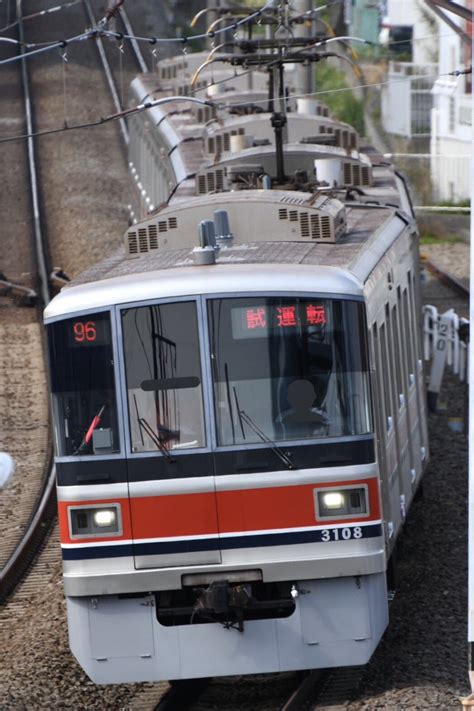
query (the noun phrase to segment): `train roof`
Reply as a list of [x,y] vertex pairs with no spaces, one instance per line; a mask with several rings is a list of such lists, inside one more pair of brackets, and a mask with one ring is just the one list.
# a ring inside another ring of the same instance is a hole
[[[219,249],[215,266],[194,266],[193,248],[198,245],[197,222],[192,233],[187,228],[181,233],[189,242],[180,249],[174,248],[172,236],[163,247],[131,259],[125,247],[93,266],[64,288],[46,309],[45,320],[51,320],[78,311],[104,307],[115,304],[198,294],[246,292],[279,292],[320,293],[361,296],[364,283],[380,259],[410,222],[403,214],[392,208],[355,206],[345,208],[345,232],[336,242],[326,244],[295,238],[279,239],[273,230],[258,236],[259,225],[255,223],[255,233],[251,233],[249,222],[231,219],[231,227],[234,237],[231,244]],[[243,191],[239,193],[206,196],[209,210],[236,199],[237,210],[234,214],[244,213],[242,206],[259,197],[263,222],[268,222],[271,204],[281,205],[277,191]],[[170,207],[146,222],[150,224],[166,216],[180,214]],[[196,212],[193,203],[202,204],[203,198],[196,198],[187,206],[190,216]],[[287,194],[304,205],[304,194]]]
[[[147,141],[158,140],[160,154],[167,157],[173,169],[176,183],[171,200],[187,199],[191,196],[202,193],[205,182],[202,176],[222,171],[227,174],[228,169],[239,162],[261,164],[265,170],[274,173],[274,157],[273,134],[268,113],[237,116],[221,110],[214,111],[209,107],[201,107],[185,102],[171,102],[151,108],[131,118],[135,122],[145,121]],[[313,114],[301,114],[290,111],[287,116],[289,122],[288,137],[294,142],[285,144],[285,154],[289,169],[304,167],[311,170],[315,160],[338,159],[341,166],[341,189],[354,185],[360,189],[355,197],[359,202],[376,201],[398,206],[411,216],[412,212],[406,188],[388,161],[370,146],[354,149],[358,142],[354,130],[347,124],[329,117]],[[131,102],[135,104],[174,95],[170,83],[160,83],[154,76],[140,75],[131,83]],[[223,145],[230,140],[230,135],[239,131],[251,141],[249,147],[233,152],[229,145],[226,150],[217,150],[216,135],[222,134]],[[267,125],[270,146],[251,146],[253,138],[258,142],[265,134],[262,128]],[[214,155],[209,152],[209,138],[216,148]],[[340,142],[332,146],[326,142],[331,138]],[[247,127],[252,127],[250,134],[246,133]],[[227,91],[228,97],[232,97],[232,91]],[[248,96],[250,100],[253,92],[249,91]],[[159,131],[152,129],[159,126]]]
[[[118,304],[209,293],[318,293],[361,296],[364,284],[384,254],[407,228],[413,230],[413,213],[403,178],[370,146],[360,149],[358,136],[350,126],[327,116],[289,112],[284,177],[276,180],[276,153],[268,112],[236,116],[223,109],[221,102],[214,107],[174,101],[131,116],[139,170],[144,170],[140,163],[140,140],[145,140],[170,189],[169,201],[126,231],[124,248],[87,270],[63,290],[45,310],[46,321],[74,313]],[[132,81],[131,95],[132,104],[187,92],[191,73],[203,62],[195,55],[192,60],[180,57],[160,64],[159,77],[141,76]],[[194,253],[199,244],[198,225],[203,221],[214,220],[215,210],[226,213],[233,239],[218,239],[220,249],[213,252],[216,264],[196,267]],[[235,77],[218,95],[250,100],[265,89],[267,76],[257,71],[253,89],[246,92],[244,78]],[[198,92],[215,93],[217,85],[209,87],[203,75]],[[142,190],[138,171],[131,162],[138,187]]]

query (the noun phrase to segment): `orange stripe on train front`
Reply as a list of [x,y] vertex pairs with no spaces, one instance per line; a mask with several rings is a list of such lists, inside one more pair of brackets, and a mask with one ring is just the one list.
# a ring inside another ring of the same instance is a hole
[[212,493],[203,493],[134,498],[130,500],[134,535],[135,539],[143,538],[202,535],[217,533],[218,529],[216,503],[216,495]]
[[[376,479],[366,481],[317,485],[312,484],[292,487],[281,487],[219,492],[218,497],[219,522],[221,532],[249,531],[267,529],[308,527],[326,523],[328,519],[320,520],[316,518],[314,495],[315,489],[348,485],[367,484],[369,488],[369,497],[371,509],[369,519],[380,519],[380,509],[378,491],[378,483]],[[353,520],[360,521],[361,517],[352,519],[331,519],[331,524],[340,522],[349,523]]]
[[[348,523],[364,520],[377,520],[381,517],[377,479],[356,481],[267,488],[244,489],[219,492],[143,497],[121,500],[123,523],[123,537],[100,538],[101,541],[128,539],[140,539],[210,535],[220,533],[255,531],[308,527],[320,524]],[[369,489],[370,516],[365,518],[318,520],[315,513],[314,490],[329,487],[333,488],[367,484]],[[68,502],[58,502],[62,543],[73,543],[69,536],[67,513]],[[78,505],[104,504],[108,501],[83,501]],[[88,538],[80,541],[87,542]]]
[[[160,497],[144,497],[131,500],[133,530],[135,538],[144,538],[201,535],[244,531],[260,531],[277,529],[307,527],[328,522],[316,519],[314,496],[314,489],[319,488],[368,484],[371,512],[369,519],[332,519],[330,524],[364,520],[380,519],[380,510],[377,479],[370,480],[332,483],[317,486],[313,484],[298,486],[235,490],[216,493],[172,495]],[[216,500],[218,521],[216,515]]]

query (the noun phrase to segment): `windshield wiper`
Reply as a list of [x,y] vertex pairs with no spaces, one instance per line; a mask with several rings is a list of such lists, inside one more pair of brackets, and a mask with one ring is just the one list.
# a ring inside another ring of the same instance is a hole
[[[167,459],[171,463],[175,463],[175,459],[170,453],[165,445],[161,440],[160,435],[154,431],[150,424],[149,424],[145,418],[139,418],[138,421],[139,427],[143,429],[145,432],[155,444],[160,451]],[[169,432],[173,432],[170,429]]]
[[247,424],[261,440],[270,445],[271,449],[284,464],[291,470],[296,469],[296,467],[290,459],[281,449],[276,443],[265,434],[245,411],[240,409],[237,397],[235,386],[233,389],[237,410],[241,423],[243,422]]

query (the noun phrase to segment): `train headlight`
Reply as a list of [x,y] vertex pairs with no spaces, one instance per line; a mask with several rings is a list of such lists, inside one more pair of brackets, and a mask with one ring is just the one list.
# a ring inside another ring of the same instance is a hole
[[116,514],[115,509],[102,509],[94,512],[93,517],[94,524],[99,527],[110,527],[115,525],[116,521]]
[[341,509],[344,505],[345,500],[344,495],[340,492],[327,492],[322,495],[322,499],[323,505],[326,509]]
[[73,506],[68,508],[69,520],[69,525],[71,538],[122,535],[122,529],[120,504],[113,504],[104,506]]
[[343,488],[317,491],[317,513],[319,518],[339,518],[359,516],[365,516],[369,515],[367,486],[359,487]]

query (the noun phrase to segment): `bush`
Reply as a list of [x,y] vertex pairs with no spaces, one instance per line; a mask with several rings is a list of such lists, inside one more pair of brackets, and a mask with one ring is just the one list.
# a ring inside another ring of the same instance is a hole
[[345,89],[345,91],[337,91],[333,93],[323,94],[317,97],[322,101],[327,104],[335,118],[350,124],[355,128],[360,135],[364,135],[365,131],[363,102],[355,97],[348,84],[344,72],[327,64],[320,63],[316,68],[316,92],[330,91],[336,89]]

